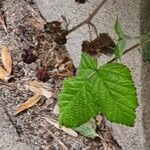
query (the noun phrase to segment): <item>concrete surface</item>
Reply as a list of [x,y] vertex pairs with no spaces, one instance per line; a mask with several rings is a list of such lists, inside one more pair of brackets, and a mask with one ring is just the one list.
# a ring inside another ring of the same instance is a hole
[[[145,121],[143,121],[143,115],[145,111],[150,105],[149,103],[145,103],[145,101],[148,101],[148,95],[150,98],[150,94],[145,95],[147,90],[148,90],[146,85],[141,85],[147,83],[149,71],[146,69],[149,65],[147,67],[143,67],[141,56],[137,49],[124,56],[123,61],[131,70],[133,75],[133,79],[135,82],[137,88],[137,92],[139,101],[139,106],[137,110],[137,117],[135,127],[131,128],[119,125],[109,123],[112,126],[114,135],[123,150],[146,150],[145,144],[150,150],[150,146],[148,143],[150,139],[149,135],[150,128],[148,128],[150,124],[148,117],[144,118]],[[140,15],[141,11],[140,7],[140,0],[115,0],[109,0],[100,11],[94,19],[93,22],[96,26],[99,32],[106,32],[114,37],[113,28],[115,20],[118,14],[124,30],[127,35],[133,37],[139,35],[141,31],[140,26],[140,19],[141,19]],[[90,1],[83,5],[77,5],[74,0],[36,0],[37,3],[42,14],[46,19],[47,21],[60,20],[63,14],[70,22],[70,28],[74,26],[80,22],[88,16],[91,11],[95,8],[97,4],[101,2],[100,0],[94,0]],[[75,32],[71,33],[68,39],[67,48],[76,66],[79,64],[79,59],[81,51],[81,46],[82,40],[89,39],[89,30],[86,24]],[[131,40],[127,42],[127,47],[133,45],[135,41]],[[100,61],[105,62],[108,58],[105,56],[101,56]],[[143,73],[146,70],[145,78],[143,80]],[[150,114],[147,110],[147,117]],[[93,37],[95,36],[93,33]],[[144,3],[145,1],[141,2]],[[142,92],[145,91],[145,93]]]
[[[143,125],[145,138],[146,140],[145,145],[145,149],[148,150],[150,149],[150,107],[149,109],[150,103],[150,90],[149,92],[150,86],[150,63],[143,62],[142,65],[142,91],[141,95],[143,103]],[[145,0],[144,2],[141,0],[141,33],[145,33],[150,31],[150,2],[149,0]],[[150,56],[148,57],[148,60],[150,60]],[[150,48],[150,43],[149,46]],[[149,53],[150,55],[150,52]]]
[[12,124],[9,120],[9,118],[6,114],[4,109],[0,106],[0,122],[1,120],[0,125],[0,150],[31,150],[31,148],[24,143],[21,143],[19,140],[19,136],[17,134],[15,129]]

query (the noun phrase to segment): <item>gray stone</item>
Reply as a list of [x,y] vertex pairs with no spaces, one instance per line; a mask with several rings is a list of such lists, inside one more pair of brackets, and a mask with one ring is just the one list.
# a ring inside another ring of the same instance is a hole
[[9,120],[9,119],[4,110],[0,105],[0,150],[31,150],[31,148],[24,143],[19,142],[19,138],[17,134],[15,129],[12,124]]
[[[137,109],[137,116],[135,126],[132,128],[127,127],[115,124],[109,123],[112,127],[114,136],[117,140],[123,150],[144,150],[150,148],[150,127],[149,129],[150,124],[148,116],[150,116],[150,112],[148,107],[150,106],[148,99],[150,96],[150,92],[147,91],[149,86],[150,77],[148,67],[149,69],[149,64],[143,65],[141,55],[138,49],[134,50],[123,57],[123,63],[127,65],[131,70],[137,89],[137,93],[139,101],[139,106]],[[114,31],[113,33],[113,28],[117,15],[120,18],[124,31],[127,35],[132,37],[140,35],[141,31],[140,23],[141,15],[140,17],[141,9],[141,5],[140,0],[116,0],[116,2],[113,0],[109,0],[98,13],[92,22],[95,24],[99,32],[108,32],[111,36],[115,38]],[[37,3],[42,14],[46,19],[48,21],[61,20],[61,15],[64,15],[70,22],[70,28],[76,25],[80,22],[84,20],[93,10],[101,0],[93,0],[83,5],[77,5],[74,0],[54,0],[56,1],[48,0],[36,0]],[[89,40],[89,30],[87,25],[83,26],[76,31],[70,34],[68,38],[67,48],[76,66],[79,64],[79,59],[81,51],[81,44],[83,40]],[[139,41],[128,40],[127,43],[127,48]],[[102,63],[106,62],[109,58],[102,55],[100,58],[100,62]],[[94,31],[92,36],[95,37]]]

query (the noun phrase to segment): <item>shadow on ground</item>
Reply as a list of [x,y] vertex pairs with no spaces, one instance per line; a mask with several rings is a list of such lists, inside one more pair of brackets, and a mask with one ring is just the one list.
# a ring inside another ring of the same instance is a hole
[[[146,45],[145,45],[143,49],[142,50],[143,61],[142,66],[141,72],[142,82],[142,91],[141,96],[143,103],[143,124],[145,139],[146,143],[145,144],[145,150],[149,150],[150,148],[150,114],[150,43]],[[150,1],[148,0],[141,0],[141,34],[142,34],[146,33],[150,31]]]

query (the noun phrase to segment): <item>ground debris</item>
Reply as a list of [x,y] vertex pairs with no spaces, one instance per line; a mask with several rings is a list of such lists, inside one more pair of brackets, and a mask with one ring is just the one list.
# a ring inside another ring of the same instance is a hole
[[[2,27],[4,29],[5,33],[9,33],[8,32],[6,25],[5,19],[4,15],[0,9],[0,27]],[[1,7],[1,3],[0,5]]]
[[12,58],[10,53],[8,47],[7,47],[3,45],[0,46],[1,52],[1,58],[2,64],[4,67],[4,68],[0,66],[0,79],[4,80],[6,83],[10,78],[10,77],[12,70]]
[[39,82],[35,80],[29,80],[25,82],[25,87],[36,94],[38,94],[46,97],[47,98],[51,98],[52,96],[51,87],[52,86],[47,83]]
[[[73,76],[76,70],[70,57],[64,45],[60,45],[55,42],[52,36],[44,31],[44,24],[46,24],[45,20],[41,16],[37,9],[38,8],[34,9],[35,6],[31,7],[26,1],[22,0],[5,0],[3,8],[6,11],[7,17],[6,16],[8,32],[7,36],[2,33],[0,33],[1,38],[0,43],[8,46],[11,51],[11,55],[13,58],[13,70],[14,80],[10,83],[0,83],[0,91],[1,99],[0,104],[5,105],[9,113],[12,114],[13,119],[17,126],[21,127],[23,134],[21,134],[21,138],[23,142],[27,143],[32,146],[32,149],[44,149],[49,148],[60,149],[61,145],[56,146],[55,137],[59,139],[68,149],[87,149],[97,150],[103,147],[101,141],[97,141],[89,139],[87,139],[80,135],[78,137],[74,137],[58,129],[44,120],[42,117],[47,115],[55,119],[54,108],[57,102],[58,94],[61,88],[62,82],[65,77]],[[45,88],[45,83],[38,81],[36,77],[36,72],[42,68],[46,69],[49,79],[45,82],[50,87]],[[36,60],[29,64],[23,62],[22,54],[23,54],[25,49],[31,49],[32,53],[37,57]],[[44,139],[43,136],[45,135],[40,135],[39,127],[44,125],[48,126],[50,131],[54,137],[52,140],[51,138]],[[32,85],[27,85],[30,90],[25,90],[24,85],[25,81],[29,80],[38,82],[38,87]],[[16,116],[13,115],[17,105],[22,104],[22,109],[21,106],[17,108],[16,114],[26,109],[29,110],[25,113],[21,113]],[[46,96],[45,93],[41,95],[33,94],[34,93],[42,92],[41,88],[44,88],[46,91]],[[37,105],[42,101],[43,95],[50,98],[46,99],[41,105]],[[15,84],[15,89],[6,88],[6,85],[10,87]],[[46,106],[48,100],[50,101]],[[38,107],[31,107],[35,105]],[[25,102],[26,99],[30,100]],[[47,94],[47,91],[51,93]],[[32,109],[27,109],[30,107]]]
[[111,38],[107,33],[100,33],[98,37],[91,41],[83,41],[82,46],[82,51],[87,53],[88,54],[94,56],[92,55],[96,56],[95,55],[97,56],[102,53],[105,54],[107,54],[112,55],[114,51],[115,44],[113,40]]
[[20,105],[16,110],[15,115],[16,115],[23,111],[32,107],[36,104],[37,104],[37,102],[43,97],[40,95],[36,94],[30,98],[25,102],[21,104]]

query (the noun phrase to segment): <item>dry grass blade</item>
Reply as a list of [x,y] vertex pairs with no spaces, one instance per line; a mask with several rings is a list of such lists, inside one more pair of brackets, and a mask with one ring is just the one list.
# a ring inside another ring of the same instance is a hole
[[5,69],[0,66],[0,79],[2,80],[6,79],[4,78],[9,76],[9,75],[6,71]]
[[27,80],[29,81],[25,82],[25,87],[31,91],[39,95],[42,95],[46,97],[47,98],[53,97],[52,96],[52,92],[50,91],[51,89],[49,84],[41,82],[39,82],[35,80]]
[[32,107],[40,100],[42,96],[38,95],[39,94],[35,94],[35,95],[29,98],[26,102],[21,104],[16,110],[15,115],[16,115],[21,112]]
[[1,12],[0,10],[0,26],[2,26],[2,28],[6,31],[4,32],[8,33],[7,26],[6,28],[5,20],[2,13]]
[[9,75],[11,74],[12,70],[12,60],[11,55],[9,51],[8,47],[7,47],[3,45],[1,47],[2,49],[1,54],[2,62],[4,66],[4,67]]
[[59,127],[59,123],[55,120],[47,117],[44,117],[45,120],[52,125],[56,127],[56,128],[61,130],[70,135],[74,137],[78,137],[78,134],[73,130],[69,128],[63,127],[65,126]]
[[49,134],[60,144],[62,149],[65,150],[70,150],[64,145],[65,144],[61,142],[51,131],[45,128],[46,132],[47,130]]
[[109,146],[101,134],[99,132],[99,135],[101,139],[102,145],[103,143],[104,150],[111,150],[113,149],[109,147]]

